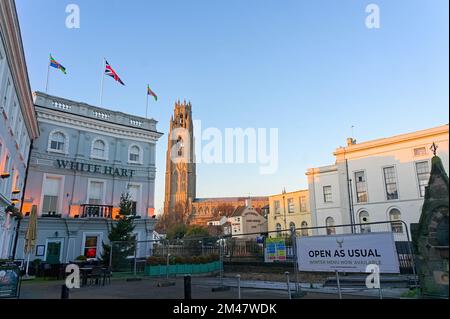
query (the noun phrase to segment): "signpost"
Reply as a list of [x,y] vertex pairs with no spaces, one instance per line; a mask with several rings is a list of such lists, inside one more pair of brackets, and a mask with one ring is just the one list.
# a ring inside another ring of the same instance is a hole
[[373,233],[309,237],[305,236],[297,238],[297,251],[299,271],[308,271],[333,272],[337,271],[359,273],[365,273],[367,265],[374,264],[380,268],[380,273],[399,273],[399,266],[393,234],[390,232]]
[[[335,272],[339,296],[340,300],[342,297],[339,276],[339,272],[361,273],[365,273],[375,265],[379,271],[377,275],[384,273],[400,273],[399,269],[399,265],[393,233],[389,232],[373,233],[319,236],[308,237],[304,236],[297,238],[297,255],[298,267],[300,271]],[[378,278],[378,283],[381,297],[381,286]]]
[[266,238],[265,257],[265,262],[285,262],[286,260],[286,249],[285,240],[282,238]]
[[20,270],[16,264],[12,263],[7,263],[5,264],[0,264],[0,299],[5,298],[19,298],[21,281]]

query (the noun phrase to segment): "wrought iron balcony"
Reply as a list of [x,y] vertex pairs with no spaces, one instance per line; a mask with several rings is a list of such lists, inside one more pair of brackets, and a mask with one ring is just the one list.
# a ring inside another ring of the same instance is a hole
[[81,204],[82,212],[80,218],[112,218],[112,216],[113,206],[105,205],[101,205],[83,204],[82,206]]

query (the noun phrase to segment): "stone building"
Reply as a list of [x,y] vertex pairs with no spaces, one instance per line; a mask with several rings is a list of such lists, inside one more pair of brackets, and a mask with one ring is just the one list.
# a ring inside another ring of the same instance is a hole
[[[286,192],[284,191],[280,194],[273,195],[269,197],[269,203],[268,228],[270,237],[275,237],[281,234],[281,230],[288,230],[302,228],[306,228],[311,226],[311,216],[308,190],[300,190],[292,192]],[[305,229],[297,232],[300,234],[306,236],[311,235],[311,230]]]
[[[192,106],[190,102],[175,102],[174,113],[170,121],[170,129],[168,137],[168,145],[166,159],[164,214],[178,214],[183,216],[183,221],[190,224],[205,226],[212,220],[220,219],[220,215],[229,217],[237,207],[245,205],[246,197],[199,198],[196,198],[196,176],[194,128],[192,118]],[[259,211],[268,204],[268,197],[252,197],[253,206]]]
[[[131,195],[132,208],[137,216],[135,234],[137,240],[147,240],[153,237],[154,222],[155,160],[156,144],[161,135],[156,128],[156,121],[106,109],[58,97],[36,92],[34,102],[41,134],[35,142],[30,158],[30,165],[22,212],[26,215],[30,212],[32,206],[36,206],[38,213],[38,231],[37,246],[41,247],[31,257],[54,263],[67,262],[81,255],[91,258],[98,258],[101,254],[103,241],[107,242],[109,230],[118,213],[121,194],[127,193]],[[18,258],[22,258],[25,230],[29,219],[25,216],[18,241]]]
[[4,259],[12,256],[12,248],[15,236],[16,219],[13,212],[6,209],[14,204],[19,209],[22,203],[23,190],[27,173],[29,153],[33,140],[37,138],[39,134],[38,125],[34,111],[33,103],[19,25],[14,0],[1,0],[0,5],[0,259]]
[[192,208],[192,204],[196,195],[196,169],[194,153],[194,141],[192,115],[192,108],[191,104],[186,102],[180,103],[179,101],[175,104],[174,113],[170,121],[170,128],[168,136],[168,146],[166,156],[165,196],[164,207],[164,214],[172,213],[176,212],[182,215],[184,220],[187,220]]
[[[425,191],[430,175],[432,152],[430,148],[434,142],[438,147],[438,156],[442,158],[443,166],[448,174],[449,165],[449,124],[419,131],[358,143],[353,138],[349,138],[347,146],[337,148],[334,153],[336,160],[335,164],[323,167],[309,169],[306,174],[308,179],[312,219],[312,225],[326,227],[319,230],[319,234],[330,234],[346,232],[351,230],[333,226],[343,224],[362,224],[372,222],[392,221],[403,220],[407,225],[418,222],[424,201]],[[396,233],[396,238],[406,240],[406,233],[405,226],[401,222],[382,225],[370,225],[358,227],[355,231],[361,232],[380,231],[392,231]]]

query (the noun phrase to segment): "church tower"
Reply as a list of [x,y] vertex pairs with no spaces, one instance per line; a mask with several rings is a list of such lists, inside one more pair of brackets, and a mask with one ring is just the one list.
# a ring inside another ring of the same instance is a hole
[[192,209],[192,203],[196,195],[196,171],[194,151],[194,141],[192,115],[192,106],[190,102],[186,103],[175,102],[174,112],[170,121],[170,129],[168,137],[168,145],[166,159],[165,194],[164,214],[181,214],[184,222],[187,222]]

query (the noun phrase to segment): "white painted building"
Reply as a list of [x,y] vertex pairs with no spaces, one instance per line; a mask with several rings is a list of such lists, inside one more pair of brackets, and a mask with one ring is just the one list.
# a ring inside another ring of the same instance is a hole
[[[235,237],[242,238],[254,238],[258,237],[262,233],[267,232],[268,228],[267,219],[264,217],[253,207],[250,199],[246,199],[246,205],[236,208],[232,215],[228,219],[228,223],[226,223],[228,229],[223,232],[226,234],[230,234]],[[245,235],[247,234],[254,234],[252,235]]]
[[[318,234],[333,233],[340,233],[350,230],[332,226],[342,224],[375,222],[402,219],[408,226],[419,221],[424,198],[425,188],[428,182],[433,154],[429,147],[434,143],[438,146],[437,155],[441,158],[448,175],[449,153],[449,128],[447,124],[438,127],[390,137],[359,143],[352,139],[348,139],[346,147],[340,147],[335,150],[336,164],[328,166],[309,169],[306,174],[308,179],[312,218],[312,226],[329,226],[320,230]],[[356,229],[361,231],[381,230],[381,226],[390,229],[389,225],[373,225]],[[404,227],[399,224],[393,224],[392,231],[406,234]]]
[[20,208],[27,171],[29,153],[32,142],[39,134],[38,126],[34,110],[31,92],[21,38],[19,23],[14,2],[10,0],[1,0],[0,5],[0,259],[10,258],[11,249],[14,239],[16,220],[10,212],[6,212],[6,208],[15,203],[16,208]]

